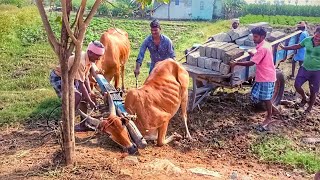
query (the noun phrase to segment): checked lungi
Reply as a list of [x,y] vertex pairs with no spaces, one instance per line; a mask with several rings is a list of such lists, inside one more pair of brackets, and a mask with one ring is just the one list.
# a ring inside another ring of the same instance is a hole
[[275,82],[255,82],[252,88],[251,93],[251,100],[255,103],[259,103],[261,101],[267,100],[271,100],[273,96],[274,90]]

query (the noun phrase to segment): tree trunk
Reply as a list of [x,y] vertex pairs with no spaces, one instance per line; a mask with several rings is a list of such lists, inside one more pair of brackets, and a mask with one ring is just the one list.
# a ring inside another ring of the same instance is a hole
[[[70,87],[70,81],[73,81],[73,77],[69,78],[68,69],[68,42],[69,36],[65,25],[63,21],[61,32],[61,45],[59,58],[61,67],[62,79],[62,120],[63,146],[64,156],[65,154],[66,165],[71,165],[74,161],[74,151],[75,147],[74,132],[74,110],[69,111],[73,108],[74,109],[74,100],[73,83]],[[71,0],[66,0],[67,14],[69,18],[71,8]]]

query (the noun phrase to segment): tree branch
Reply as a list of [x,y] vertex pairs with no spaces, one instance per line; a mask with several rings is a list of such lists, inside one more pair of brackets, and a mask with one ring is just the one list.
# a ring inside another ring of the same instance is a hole
[[96,13],[98,8],[101,3],[102,0],[96,0],[90,12],[84,22],[86,26],[87,27],[95,14]]
[[47,33],[49,42],[53,49],[56,54],[59,55],[59,50],[61,45],[57,40],[51,27],[49,22],[43,5],[42,0],[36,0],[36,4],[38,8],[43,24],[45,29]]
[[81,8],[80,6],[77,12],[76,17],[72,25],[71,26],[72,30],[75,26],[78,26],[79,17],[79,13],[81,9]]
[[69,36],[75,44],[78,44],[79,42],[75,37],[72,31],[70,26],[68,17],[66,7],[66,0],[61,0],[62,11],[63,21],[65,25],[67,31],[69,35]]
[[84,21],[83,17],[86,6],[86,4],[87,0],[82,0],[81,2],[79,14],[79,29],[81,29],[84,25]]

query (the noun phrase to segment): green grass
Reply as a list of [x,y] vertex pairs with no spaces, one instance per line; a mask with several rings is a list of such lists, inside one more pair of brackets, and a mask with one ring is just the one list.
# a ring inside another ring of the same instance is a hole
[[266,136],[261,139],[257,143],[252,145],[252,149],[254,153],[258,155],[263,161],[267,161],[276,162],[284,164],[289,165],[295,168],[302,168],[306,170],[310,173],[314,173],[320,170],[320,156],[319,152],[316,152],[304,149],[299,148],[294,142],[284,137],[280,136]]

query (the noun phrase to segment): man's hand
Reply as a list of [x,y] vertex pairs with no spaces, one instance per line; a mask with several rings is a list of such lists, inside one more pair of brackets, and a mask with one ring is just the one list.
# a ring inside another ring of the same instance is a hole
[[95,71],[97,74],[103,74],[104,72],[104,70],[103,69],[99,69]]
[[281,43],[277,46],[280,47],[281,49],[285,49],[285,46]]
[[248,51],[248,53],[251,57],[255,55],[254,54],[252,51]]
[[236,66],[236,62],[234,61],[230,61],[229,64],[230,68],[232,69]]

